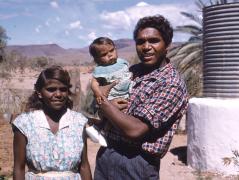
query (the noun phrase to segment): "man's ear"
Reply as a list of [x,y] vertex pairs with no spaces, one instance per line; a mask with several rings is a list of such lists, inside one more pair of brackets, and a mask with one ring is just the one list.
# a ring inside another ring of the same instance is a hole
[[41,93],[37,91],[38,92],[36,92],[39,99],[43,98],[42,97]]

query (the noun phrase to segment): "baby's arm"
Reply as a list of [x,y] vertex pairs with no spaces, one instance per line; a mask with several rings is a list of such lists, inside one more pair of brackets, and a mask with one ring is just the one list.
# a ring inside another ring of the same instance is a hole
[[103,98],[103,94],[100,89],[99,87],[99,83],[96,78],[93,77],[91,81],[91,88],[93,92],[95,97],[96,97],[96,100],[98,104],[101,104]]

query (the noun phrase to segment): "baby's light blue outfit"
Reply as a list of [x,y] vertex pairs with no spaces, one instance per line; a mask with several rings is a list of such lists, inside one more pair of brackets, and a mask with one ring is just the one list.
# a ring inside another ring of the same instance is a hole
[[105,66],[96,66],[93,72],[93,77],[97,79],[98,78],[103,78],[105,79],[107,83],[111,83],[115,81],[115,80],[119,80],[119,83],[113,87],[109,93],[108,98],[109,100],[120,97],[123,98],[127,99],[129,96],[129,92],[131,88],[131,80],[132,74],[133,73],[129,72],[129,64],[126,60],[119,58],[118,58],[116,63],[111,65]]
[[[75,172],[73,176],[59,179],[65,180],[68,179],[73,179],[77,180],[81,179],[78,169],[84,144],[83,139],[83,130],[87,120],[82,114],[71,110],[67,108],[67,111],[61,118],[59,122],[59,129],[57,133],[53,134],[49,126],[48,122],[44,113],[42,110],[36,110],[28,113],[24,113],[18,116],[12,123],[24,134],[27,139],[26,154],[26,159],[28,166],[29,164],[38,172],[61,171],[66,171]],[[25,179],[30,180],[34,179],[49,180],[57,180],[60,178],[50,178],[38,177],[31,172],[27,172],[25,175]]]
[[[115,98],[122,98],[126,99],[129,98],[129,94],[131,87],[131,80],[132,74],[129,70],[129,64],[126,60],[119,58],[118,58],[116,63],[111,65],[105,66],[96,66],[93,72],[93,77],[99,80],[99,79],[103,78],[105,83],[111,83],[117,80],[118,82],[110,91],[108,97],[109,101]],[[107,146],[107,143],[105,139],[101,133],[103,132],[98,130],[97,125],[94,125],[86,128],[86,132],[93,142],[98,142],[102,146]]]

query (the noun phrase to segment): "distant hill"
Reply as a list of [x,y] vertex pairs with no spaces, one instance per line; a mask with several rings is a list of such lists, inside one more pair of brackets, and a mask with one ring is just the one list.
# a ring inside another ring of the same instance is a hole
[[[12,51],[14,51],[23,55],[29,58],[40,57],[40,56],[49,57],[53,59],[55,63],[60,63],[68,65],[74,65],[72,64],[81,65],[86,65],[92,63],[93,63],[93,59],[90,56],[88,51],[88,47],[71,49],[65,49],[56,44],[44,44],[42,45],[15,45],[7,46],[6,51],[8,54]],[[131,59],[135,57],[136,52],[135,51],[135,45],[133,40],[131,39],[120,39],[114,41],[118,50],[118,56],[126,59],[130,61]]]
[[46,56],[53,56],[58,54],[62,54],[66,53],[66,51],[65,49],[61,47],[56,44],[48,44],[44,45],[17,45],[9,46],[7,47],[7,51],[15,51],[22,54],[23,55],[29,57]]

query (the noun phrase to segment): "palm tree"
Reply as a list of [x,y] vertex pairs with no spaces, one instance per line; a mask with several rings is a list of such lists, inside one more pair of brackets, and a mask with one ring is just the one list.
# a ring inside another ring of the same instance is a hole
[[[202,37],[203,39],[202,19],[198,15],[191,13],[181,12],[181,14],[190,19],[194,21],[196,25],[177,26],[175,30],[177,32],[189,33],[191,36],[187,42],[175,46],[170,48],[169,51],[168,56],[182,75],[186,82],[189,94],[191,97],[196,96],[201,96],[202,92],[202,62],[203,58]],[[226,0],[210,0],[210,5],[226,4],[232,2],[239,2],[235,0],[230,1]],[[200,12],[202,12],[202,9],[207,5],[203,2],[201,0],[197,0],[195,3]]]

